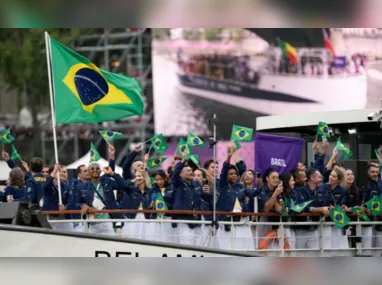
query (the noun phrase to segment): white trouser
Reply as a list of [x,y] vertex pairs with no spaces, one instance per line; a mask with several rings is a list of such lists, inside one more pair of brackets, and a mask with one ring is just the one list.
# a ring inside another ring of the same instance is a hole
[[76,223],[78,224],[74,224],[73,227],[73,231],[76,232],[84,232],[84,227],[83,223]]
[[62,231],[73,231],[73,223],[69,223],[70,222],[66,223],[52,223],[51,225],[53,230]]
[[372,242],[373,228],[372,226],[366,227],[367,226],[362,226],[361,228],[362,244],[362,248],[372,248]]
[[374,233],[375,231],[375,247],[380,248],[382,248],[382,231],[376,231],[375,229]]
[[323,228],[323,237],[322,235],[323,243],[323,248],[326,249],[331,249],[332,247],[332,226],[328,225],[324,225]]
[[343,229],[340,229],[334,226],[332,228],[332,248],[348,249],[349,248],[349,244],[347,235],[345,234],[343,234]]
[[[296,247],[296,237],[294,228],[289,227],[285,227],[287,228],[284,228],[285,235],[287,238],[291,249],[295,249]],[[283,239],[278,239],[281,240]]]
[[114,229],[113,228],[113,224],[110,222],[105,222],[103,223],[91,224],[89,231],[89,233],[100,234],[115,235]]
[[194,245],[195,243],[195,229],[191,229],[188,225],[189,224],[184,224],[178,223],[177,226],[176,231],[179,238],[179,244],[188,245]]
[[295,230],[296,244],[296,248],[299,249],[317,249],[318,247],[318,230],[304,230],[298,229],[300,230]]

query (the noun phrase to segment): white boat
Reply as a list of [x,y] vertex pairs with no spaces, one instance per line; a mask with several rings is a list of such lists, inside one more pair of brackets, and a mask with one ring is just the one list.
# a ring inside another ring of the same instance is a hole
[[0,242],[3,246],[0,247],[0,257],[255,257],[256,255],[246,252],[229,251],[212,249],[199,247],[185,246],[175,244],[138,240],[112,236],[90,234],[84,233],[54,231],[50,229],[0,224]]
[[[343,72],[329,75],[328,70],[329,55],[327,50],[322,48],[306,48],[298,49],[299,58],[305,57],[319,59],[322,64],[320,75],[311,75],[303,74],[300,60],[295,73],[279,73],[274,62],[280,62],[281,52],[279,48],[270,48],[268,62],[257,70],[252,80],[246,82],[235,80],[213,78],[209,76],[186,72],[182,70],[178,71],[179,84],[178,88],[181,92],[206,98],[245,109],[269,115],[280,115],[307,112],[333,111],[365,108],[367,103],[367,77],[365,72],[357,73],[347,73]],[[273,64],[271,58],[273,56]]]

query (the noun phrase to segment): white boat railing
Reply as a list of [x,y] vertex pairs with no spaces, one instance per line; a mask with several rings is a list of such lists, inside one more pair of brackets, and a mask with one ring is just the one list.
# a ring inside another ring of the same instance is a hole
[[[362,246],[362,226],[369,226],[382,225],[382,221],[378,221],[362,222],[357,216],[357,221],[352,221],[347,225],[351,227],[355,226],[356,236],[347,235],[346,238],[357,238],[355,247],[343,248],[324,248],[324,226],[335,226],[334,222],[325,221],[325,217],[321,217],[317,222],[312,221],[302,222],[290,221],[286,222],[281,220],[283,217],[279,216],[280,222],[256,221],[236,222],[233,221],[234,216],[250,217],[269,216],[275,217],[279,215],[274,214],[256,213],[224,213],[224,216],[231,215],[231,221],[218,221],[220,227],[216,234],[212,234],[212,221],[198,220],[176,220],[164,218],[150,219],[130,219],[126,218],[120,219],[93,219],[95,213],[105,212],[122,213],[153,213],[158,212],[163,213],[163,211],[147,210],[140,211],[128,210],[105,210],[103,211],[92,211],[87,215],[80,219],[57,219],[57,216],[52,218],[50,215],[74,213],[78,214],[80,211],[55,211],[43,212],[48,215],[48,219],[51,224],[62,223],[82,223],[84,226],[84,232],[88,232],[91,224],[95,222],[115,223],[119,224],[124,223],[128,228],[130,223],[155,223],[161,225],[161,230],[165,224],[189,224],[200,225],[208,232],[194,237],[199,239],[202,242],[194,246],[215,247],[216,241],[225,238],[229,238],[228,248],[220,248],[230,250],[248,251],[269,256],[360,256],[381,256],[382,252],[382,248],[372,247],[366,248]],[[293,248],[289,249],[284,248],[284,242],[278,242],[282,241],[288,227],[295,227],[298,226],[317,226],[318,232],[318,248],[300,249]],[[242,227],[245,225],[252,229],[253,237],[246,237],[245,245],[251,242],[255,243],[255,249],[248,250],[248,245],[244,248],[232,248],[236,238],[235,234],[237,227]],[[271,247],[266,249],[259,249],[259,243],[264,237],[258,236],[260,228],[265,226],[277,226],[277,237]],[[192,213],[196,215],[206,215],[211,212],[181,211],[164,211],[173,214],[176,212],[183,215]],[[224,225],[231,226],[230,236],[220,237],[219,233]],[[148,240],[155,240],[156,236],[162,235],[160,230],[152,236],[144,236]],[[132,238],[120,231],[116,231],[115,235],[128,238]],[[290,217],[306,216],[318,216],[314,214],[303,214]],[[223,215],[223,213],[216,213],[219,215]],[[382,239],[382,234],[378,237]]]

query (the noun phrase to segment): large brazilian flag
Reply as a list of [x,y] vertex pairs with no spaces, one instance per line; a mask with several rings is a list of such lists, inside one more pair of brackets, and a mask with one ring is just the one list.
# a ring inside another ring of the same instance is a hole
[[73,123],[88,123],[112,121],[135,115],[141,116],[143,112],[144,103],[141,93],[142,89],[139,83],[136,79],[114,73],[111,73],[100,69],[84,57],[51,38],[50,39],[51,61],[53,79],[55,111],[56,123],[60,124]]

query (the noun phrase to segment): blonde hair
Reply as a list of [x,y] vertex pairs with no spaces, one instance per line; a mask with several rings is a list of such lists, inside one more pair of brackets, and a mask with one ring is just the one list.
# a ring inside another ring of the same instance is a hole
[[145,184],[145,187],[150,188],[152,187],[150,177],[147,171],[142,170],[138,170],[136,173],[136,174],[140,173],[143,176]]
[[253,185],[255,185],[255,179],[256,179],[253,171],[251,170],[246,170],[242,175],[240,179],[240,183],[244,185],[246,188],[247,186],[245,182],[245,177],[248,172],[251,172],[253,175]]
[[333,171],[337,174],[337,175],[339,182],[340,185],[343,186],[345,181],[345,169],[342,167],[338,167],[332,170]]

